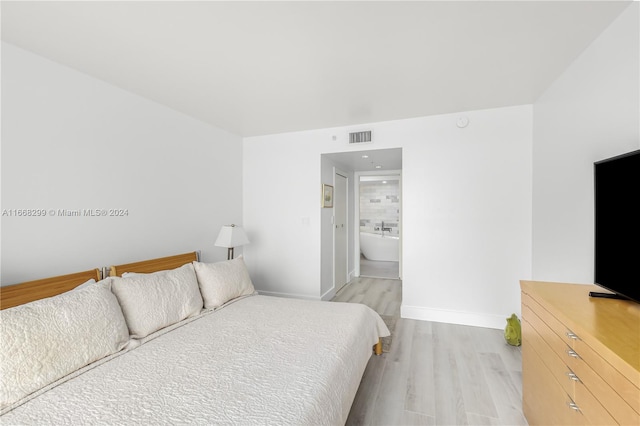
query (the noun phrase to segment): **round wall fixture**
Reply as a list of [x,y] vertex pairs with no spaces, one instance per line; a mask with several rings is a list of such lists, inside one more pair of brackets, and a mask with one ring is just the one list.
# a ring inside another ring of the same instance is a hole
[[465,128],[469,124],[469,120],[467,116],[461,116],[457,118],[456,123],[457,127],[461,128]]

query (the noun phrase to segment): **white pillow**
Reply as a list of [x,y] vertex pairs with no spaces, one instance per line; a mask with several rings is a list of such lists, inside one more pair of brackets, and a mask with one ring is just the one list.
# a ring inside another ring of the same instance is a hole
[[74,288],[72,291],[79,290],[87,287],[97,282],[96,281],[95,279],[90,279],[85,282]]
[[204,300],[204,306],[208,309],[214,309],[233,299],[241,296],[253,294],[255,290],[242,256],[235,259],[213,263],[205,263],[194,261],[193,263],[202,295]]
[[110,280],[106,279],[77,291],[66,292],[57,296],[36,301],[0,311],[0,333],[2,340],[0,347],[0,370],[2,379],[0,385],[0,407],[6,407],[61,378],[93,362],[121,350],[129,340],[128,328],[117,300],[110,290]]
[[176,269],[145,274],[136,274],[125,277],[113,277],[112,291],[116,296],[120,304],[132,338],[142,338],[160,329],[200,313],[203,306],[203,301],[199,289],[193,265],[189,263]]

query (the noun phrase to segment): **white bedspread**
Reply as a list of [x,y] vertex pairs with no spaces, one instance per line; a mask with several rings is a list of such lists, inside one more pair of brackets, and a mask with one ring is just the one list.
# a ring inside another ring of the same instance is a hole
[[110,425],[157,424],[213,424],[344,425],[374,343],[389,333],[381,318],[372,309],[360,304],[318,302],[250,295],[217,311],[206,313],[194,320],[185,320],[184,324],[58,385],[0,417],[0,424],[52,424],[59,425],[106,424]]

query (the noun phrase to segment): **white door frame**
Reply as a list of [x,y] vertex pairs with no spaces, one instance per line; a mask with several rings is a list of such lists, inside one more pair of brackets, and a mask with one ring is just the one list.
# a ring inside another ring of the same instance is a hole
[[354,190],[354,228],[353,232],[354,244],[354,271],[355,277],[360,277],[360,238],[359,234],[360,230],[360,213],[359,208],[360,201],[359,186],[360,176],[372,176],[383,175],[398,176],[400,189],[399,214],[400,220],[398,225],[400,241],[399,248],[399,278],[402,279],[403,261],[402,251],[403,241],[403,212],[402,207],[403,203],[402,190],[402,170],[382,170],[380,171],[370,171],[354,172],[354,180],[353,184]]

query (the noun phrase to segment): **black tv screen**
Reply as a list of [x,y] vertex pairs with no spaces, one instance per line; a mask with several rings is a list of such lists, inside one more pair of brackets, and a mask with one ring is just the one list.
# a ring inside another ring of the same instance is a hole
[[594,163],[595,215],[595,272],[594,283],[614,293],[640,303],[640,150],[638,150]]

